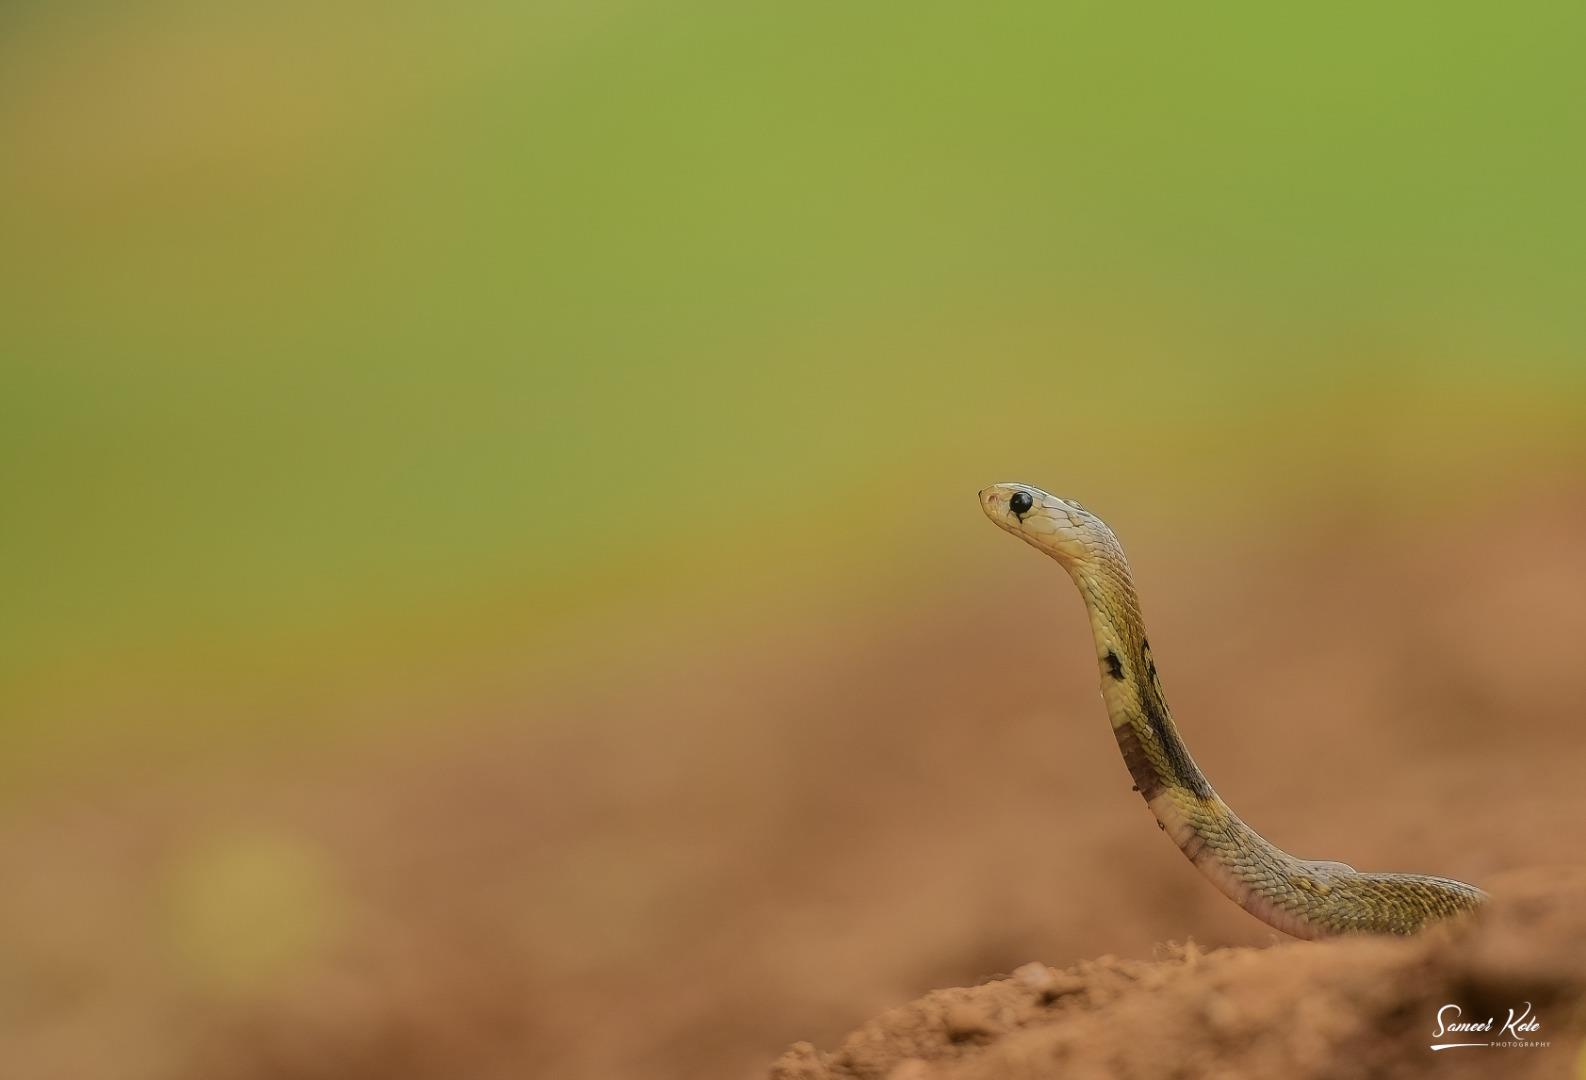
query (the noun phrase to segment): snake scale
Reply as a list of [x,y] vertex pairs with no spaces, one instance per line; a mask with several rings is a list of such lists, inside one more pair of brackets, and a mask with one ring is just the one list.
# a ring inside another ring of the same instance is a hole
[[1101,676],[1102,692],[1115,736],[1133,781],[1160,825],[1198,869],[1226,895],[1251,914],[1275,928],[1303,939],[1354,933],[1410,934],[1433,922],[1473,910],[1486,902],[1485,892],[1451,879],[1400,873],[1362,873],[1341,862],[1302,860],[1275,846],[1249,827],[1222,801],[1193,760],[1171,717],[1145,630],[1129,565],[1111,528],[1076,503],[1023,484],[1000,484],[980,492],[981,508],[994,523],[1056,560],[1078,586],[1089,616]]

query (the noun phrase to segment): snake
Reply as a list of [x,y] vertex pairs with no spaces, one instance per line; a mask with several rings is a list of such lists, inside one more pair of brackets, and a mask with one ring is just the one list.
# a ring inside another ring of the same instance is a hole
[[1203,875],[1245,911],[1281,932],[1308,940],[1350,934],[1410,935],[1433,923],[1474,911],[1488,900],[1483,890],[1457,880],[1406,873],[1360,872],[1343,862],[1301,859],[1274,845],[1241,820],[1217,794],[1191,755],[1171,716],[1142,616],[1133,576],[1119,540],[1107,524],[1077,503],[1026,484],[1005,483],[980,491],[981,508],[993,522],[1058,562],[1077,586],[1088,614],[1107,712],[1127,769],[1158,824]]

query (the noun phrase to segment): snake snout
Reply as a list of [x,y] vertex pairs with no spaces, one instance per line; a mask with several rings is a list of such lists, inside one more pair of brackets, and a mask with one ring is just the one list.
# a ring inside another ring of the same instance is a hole
[[982,489],[979,494],[979,500],[983,511],[987,517],[1000,527],[1010,531],[1016,531],[1020,520],[1014,511],[1019,508],[1010,502],[1017,489],[1009,485],[1001,484]]

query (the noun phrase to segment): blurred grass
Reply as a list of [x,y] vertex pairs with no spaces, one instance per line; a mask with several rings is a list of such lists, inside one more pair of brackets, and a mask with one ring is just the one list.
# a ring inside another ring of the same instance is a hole
[[[1586,408],[1586,230],[1580,8],[1345,4],[1302,15],[1254,4],[1150,11],[1068,4],[771,7],[701,4],[381,5],[13,5],[0,17],[1,493],[0,737],[13,760],[123,724],[213,735],[276,723],[293,708],[261,693],[313,670],[375,680],[511,640],[532,651],[588,609],[640,621],[655,590],[754,598],[928,563],[972,522],[969,494],[986,481],[1018,477],[1171,515],[1204,502],[1275,512],[1313,492],[1347,491],[1401,511],[1427,498],[1500,493],[1517,478],[1578,470]],[[236,707],[171,708],[194,682]]]

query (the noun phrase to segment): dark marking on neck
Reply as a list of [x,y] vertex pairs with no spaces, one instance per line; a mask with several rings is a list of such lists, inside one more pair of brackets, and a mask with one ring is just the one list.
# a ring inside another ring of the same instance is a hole
[[1164,755],[1173,778],[1182,786],[1204,800],[1214,795],[1212,789],[1193,761],[1170,719],[1164,704],[1158,696],[1153,678],[1153,685],[1137,685],[1143,715]]
[[1125,677],[1122,661],[1114,650],[1110,648],[1106,651],[1105,659],[1110,677],[1115,680],[1122,681]]
[[1114,728],[1114,733],[1127,768],[1134,782],[1134,790],[1138,791],[1148,803],[1164,789],[1163,779],[1153,765],[1134,728],[1128,724]]

